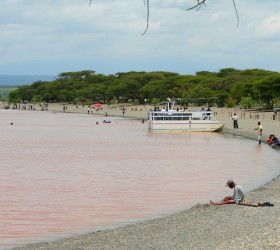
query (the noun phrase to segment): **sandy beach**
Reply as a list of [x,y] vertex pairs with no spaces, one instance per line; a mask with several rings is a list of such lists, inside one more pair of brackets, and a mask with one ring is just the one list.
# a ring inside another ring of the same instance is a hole
[[[135,249],[253,249],[280,249],[280,211],[279,207],[280,199],[279,194],[280,182],[280,178],[278,177],[265,185],[249,193],[246,193],[246,199],[253,203],[260,202],[271,202],[275,206],[257,207],[238,205],[233,205],[213,206],[209,204],[199,204],[185,211],[161,218],[122,227],[116,229],[99,231],[50,242],[45,242],[21,247],[13,249]],[[263,142],[270,133],[280,137],[280,120],[271,112],[253,112],[241,110],[217,108],[213,110],[216,118],[225,123],[224,133],[228,133],[256,140],[257,138],[257,133],[254,129],[257,125],[258,120],[262,123],[264,129]],[[125,117],[129,117],[146,120],[147,115],[147,110],[153,107],[145,106],[138,106],[136,107],[126,107]],[[101,115],[101,119],[110,119],[110,116],[123,116],[121,108],[114,108],[103,107],[103,110],[90,112],[88,115]],[[87,107],[68,105],[66,112],[71,112],[88,113]],[[48,108],[49,112],[63,112],[63,105],[54,104],[50,104]],[[233,129],[231,116],[236,112],[239,117],[239,129]],[[263,143],[261,146],[268,146]],[[40,110],[40,106],[35,109]]]

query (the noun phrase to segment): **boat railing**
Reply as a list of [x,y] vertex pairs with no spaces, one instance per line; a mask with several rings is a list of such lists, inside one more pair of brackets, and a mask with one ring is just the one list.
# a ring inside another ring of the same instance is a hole
[[194,114],[203,116],[207,116],[212,115],[212,111],[180,111],[171,110],[167,111],[148,111],[148,113],[150,113],[154,115],[155,116],[167,116],[165,115],[171,116],[169,115],[177,116],[181,116],[185,115],[192,116]]
[[175,120],[212,120],[217,121],[213,115],[212,116],[212,111],[176,111],[170,110],[168,111],[149,111],[148,113],[148,117],[150,121],[153,120],[169,120],[172,118]]

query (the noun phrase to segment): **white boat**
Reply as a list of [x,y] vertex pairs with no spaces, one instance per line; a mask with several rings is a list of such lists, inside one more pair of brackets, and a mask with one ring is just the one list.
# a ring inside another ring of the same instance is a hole
[[149,130],[156,131],[182,131],[186,132],[190,131],[203,132],[215,132],[220,131],[224,128],[224,123],[217,121],[210,110],[202,111],[174,110],[174,104],[168,103],[167,108],[160,111],[148,111],[148,122]]

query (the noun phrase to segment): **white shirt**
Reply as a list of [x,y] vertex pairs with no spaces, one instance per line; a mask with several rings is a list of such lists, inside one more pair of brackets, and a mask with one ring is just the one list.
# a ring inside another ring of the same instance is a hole
[[235,114],[232,118],[232,120],[237,121],[238,120],[238,116],[236,115]]
[[245,196],[244,191],[242,187],[240,185],[236,184],[234,188],[233,199],[235,200],[236,204],[239,204],[243,202]]

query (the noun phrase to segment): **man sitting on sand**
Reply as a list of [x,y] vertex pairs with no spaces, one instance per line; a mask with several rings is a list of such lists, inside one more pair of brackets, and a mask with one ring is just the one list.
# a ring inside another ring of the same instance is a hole
[[213,205],[235,204],[240,205],[250,206],[254,207],[273,206],[275,205],[269,202],[258,202],[255,204],[250,203],[248,200],[244,200],[244,191],[242,187],[234,182],[233,180],[228,180],[226,184],[229,188],[234,189],[233,196],[228,196],[226,197],[222,200],[218,202],[212,202],[210,199],[210,203]]
[[243,188],[239,185],[237,184],[232,180],[228,180],[226,184],[229,188],[234,189],[233,195],[232,196],[228,196],[224,198],[224,201],[228,203],[242,204],[245,196]]

